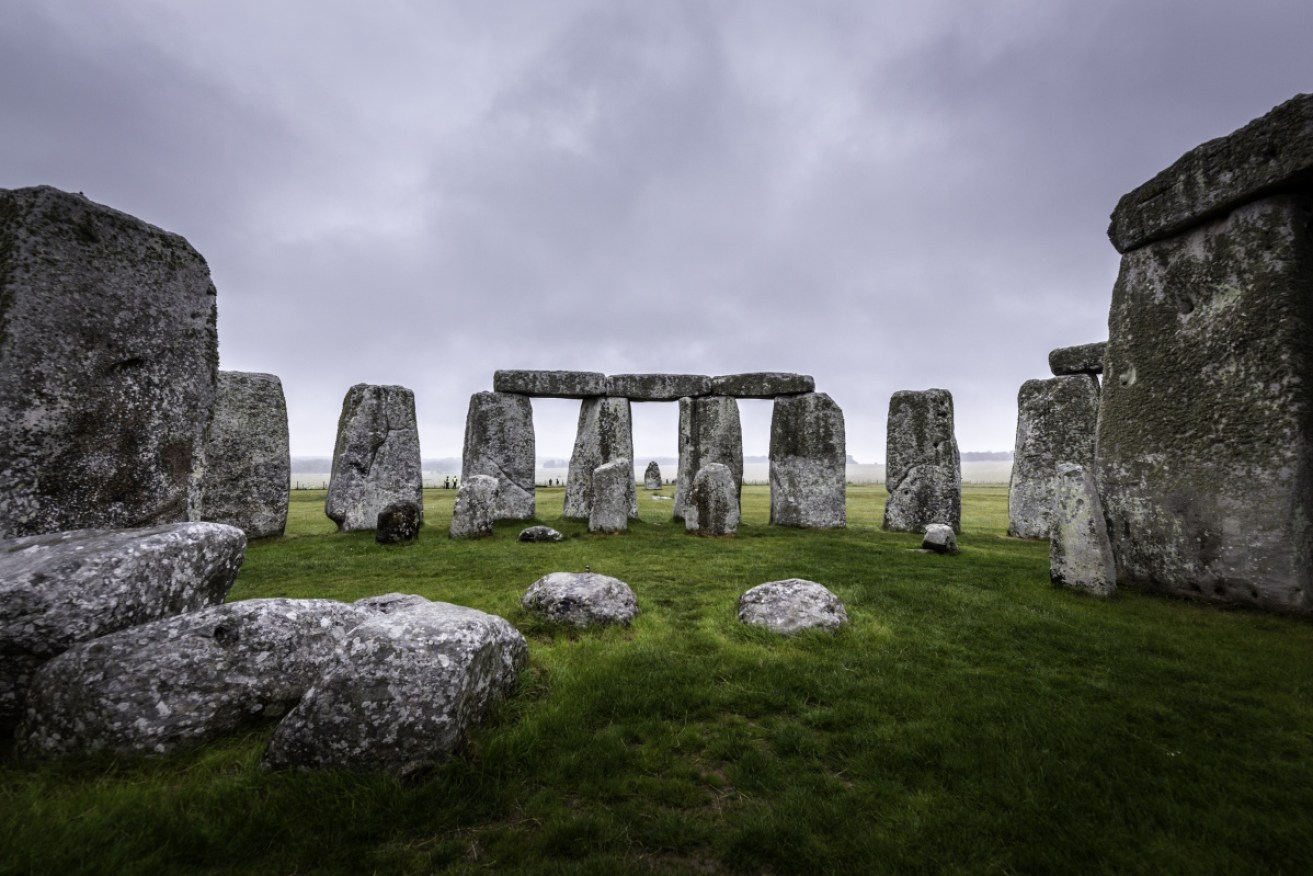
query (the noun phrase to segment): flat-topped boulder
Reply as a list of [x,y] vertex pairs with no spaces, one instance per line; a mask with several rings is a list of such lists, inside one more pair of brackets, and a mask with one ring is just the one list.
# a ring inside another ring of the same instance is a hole
[[822,585],[804,579],[793,578],[767,583],[753,587],[741,595],[738,605],[738,619],[744,624],[763,627],[781,635],[791,635],[808,630],[834,632],[849,622],[845,608],[837,596]]
[[493,389],[500,393],[516,393],[539,397],[572,398],[580,399],[595,396],[604,396],[608,394],[608,380],[607,375],[597,372],[533,370],[499,370],[494,373]]
[[1256,199],[1279,193],[1300,192],[1313,195],[1313,95],[1301,93],[1227,136],[1211,140],[1190,151],[1152,179],[1122,197],[1113,212],[1107,236],[1120,253],[1175,235]]
[[395,502],[406,501],[422,505],[422,470],[413,391],[401,386],[359,384],[350,388],[345,397],[339,422],[331,475],[326,501],[326,515],[338,525],[339,531],[373,530],[376,525],[379,512]]
[[1103,373],[1103,362],[1107,344],[1103,341],[1088,344],[1054,349],[1049,354],[1048,360],[1051,371],[1055,376],[1084,375],[1099,375]]
[[603,626],[616,624],[629,625],[639,612],[635,594],[627,584],[615,578],[597,573],[554,572],[539,578],[523,595],[521,602],[524,609],[550,623],[579,627]]
[[675,401],[684,397],[704,396],[711,394],[711,377],[704,375],[672,374],[622,374],[609,376],[607,395],[626,398],[636,401]]
[[718,376],[711,378],[710,395],[738,398],[773,398],[777,396],[796,395],[814,392],[815,382],[812,376],[791,373],[773,372],[755,372],[739,374]]
[[462,458],[462,480],[477,475],[491,476],[498,480],[499,487],[493,512],[494,519],[526,520],[535,517],[535,438],[530,397],[524,395],[496,392],[479,392],[472,396],[468,408]]

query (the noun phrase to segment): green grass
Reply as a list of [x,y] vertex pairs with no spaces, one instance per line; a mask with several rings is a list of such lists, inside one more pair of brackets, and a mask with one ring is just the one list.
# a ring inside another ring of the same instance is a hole
[[[1104,602],[1049,587],[1046,544],[1006,539],[1006,489],[968,488],[959,557],[919,554],[917,536],[880,531],[883,487],[850,487],[846,531],[814,532],[770,528],[766,488],[745,490],[745,522],[737,539],[691,538],[669,520],[669,505],[640,492],[642,518],[625,536],[591,536],[582,524],[558,520],[562,490],[539,490],[540,518],[568,536],[563,544],[517,544],[518,523],[499,524],[493,540],[457,543],[444,537],[454,493],[428,491],[428,527],[416,545],[380,548],[369,534],[338,535],[322,513],[323,492],[295,492],[288,537],[252,544],[231,599],[284,595],[349,599],[389,591],[413,592],[502,614],[527,634],[532,658],[517,693],[471,736],[465,752],[416,782],[371,775],[264,773],[257,763],[271,726],[167,758],[91,758],[36,765],[0,756],[0,873],[474,873],[711,873],[1305,873],[1313,871],[1313,625],[1290,618],[1213,608],[1126,591]],[[541,574],[587,566],[630,583],[643,611],[631,629],[584,632],[551,630],[520,611],[518,597]],[[838,634],[781,639],[736,623],[735,600],[749,586],[792,575],[818,581],[841,596],[853,622]]]

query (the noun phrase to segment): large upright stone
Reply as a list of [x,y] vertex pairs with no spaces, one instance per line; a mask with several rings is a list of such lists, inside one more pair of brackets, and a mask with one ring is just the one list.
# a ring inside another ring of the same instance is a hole
[[627,398],[638,401],[674,401],[684,397],[703,396],[710,394],[711,378],[704,375],[662,374],[623,374],[609,376],[607,395]]
[[493,510],[497,505],[497,496],[500,484],[496,478],[486,475],[473,475],[463,480],[458,489],[449,530],[449,536],[456,539],[477,538],[493,534],[494,515]]
[[526,370],[499,370],[494,373],[494,391],[501,393],[516,393],[538,397],[583,398],[606,395],[608,390],[608,380],[605,374],[596,372]]
[[654,460],[649,462],[644,474],[644,486],[646,490],[653,491],[661,489],[662,485],[662,475],[658,463]]
[[687,532],[703,535],[735,535],[741,518],[740,507],[739,486],[728,466],[721,463],[710,463],[699,470],[693,481],[685,511],[685,526]]
[[846,524],[846,441],[844,419],[841,409],[825,393],[809,393],[796,396],[782,396],[775,399],[771,425],[770,468],[771,501],[770,522],[775,525],[814,528],[843,528]]
[[462,481],[479,474],[496,478],[500,485],[493,513],[494,519],[532,519],[535,515],[535,438],[530,397],[523,395],[493,392],[478,392],[471,397],[467,416],[462,463]]
[[326,515],[337,523],[339,531],[373,530],[379,513],[394,502],[407,501],[422,505],[422,471],[413,392],[401,386],[356,384],[346,393],[340,419],[326,506]]
[[1019,392],[1016,440],[1009,489],[1009,535],[1023,538],[1048,539],[1050,531],[1050,517],[1054,504],[1057,466],[1066,463],[1092,468],[1099,402],[1099,387],[1096,379],[1088,374],[1025,381]]
[[1103,361],[1106,349],[1106,341],[1055,349],[1050,352],[1048,359],[1051,371],[1056,376],[1078,375],[1082,374],[1099,375],[1103,373]]
[[124,528],[188,520],[192,475],[213,405],[218,360],[215,292],[205,260],[183,238],[77,195],[44,186],[0,191],[0,538],[82,528]]
[[772,398],[782,395],[799,395],[813,392],[815,388],[814,379],[808,375],[774,372],[756,372],[740,374],[711,377],[710,394],[717,396],[727,396],[735,398]]
[[1098,596],[1110,596],[1116,589],[1115,566],[1103,508],[1092,474],[1083,466],[1065,463],[1057,467],[1050,535],[1050,580],[1056,586],[1079,590]]
[[595,470],[592,481],[593,500],[589,518],[589,531],[603,533],[623,532],[627,530],[630,511],[635,495],[635,488],[632,463],[626,458],[620,458],[600,466]]
[[214,412],[207,432],[193,515],[200,520],[229,524],[241,528],[250,539],[283,534],[289,504],[290,464],[288,422],[284,392],[280,379],[272,374],[219,371]]
[[[568,471],[562,516],[571,519],[587,520],[591,514],[594,494],[593,475],[598,467],[618,459],[633,460],[632,422],[630,404],[627,399],[615,397],[585,398],[581,403],[576,439]],[[629,487],[629,517],[638,517],[636,488],[632,474],[628,477]]]
[[684,398],[679,400],[679,459],[673,508],[674,520],[684,519],[694,476],[706,465],[717,463],[725,465],[733,476],[736,504],[740,497],[743,472],[742,432],[738,404],[734,398],[722,396],[704,398]]
[[959,454],[955,435],[951,392],[943,389],[930,389],[922,391],[898,391],[891,398],[887,426],[886,482],[889,496],[886,502],[883,525],[886,530],[922,533],[930,523],[948,524],[956,532],[960,531],[961,485]]

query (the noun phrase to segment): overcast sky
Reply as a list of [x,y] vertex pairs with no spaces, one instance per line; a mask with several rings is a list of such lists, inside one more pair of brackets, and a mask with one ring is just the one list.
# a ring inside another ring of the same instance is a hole
[[[459,455],[468,400],[500,367],[720,374],[760,370],[805,372],[845,410],[849,452],[863,462],[883,461],[888,398],[894,390],[945,387],[953,393],[962,450],[1011,450],[1020,382],[1046,375],[1049,349],[1103,339],[1118,259],[1104,232],[1117,199],[1202,141],[1226,134],[1298,92],[1313,90],[1313,4],[1306,0],[1014,0],[1010,2],[843,0],[534,0],[465,2],[281,0],[6,0],[0,4],[0,188],[51,183],[184,235],[208,260],[218,291],[221,368],[279,374],[288,397],[293,455],[329,455],[343,395],[352,383],[399,383],[415,390],[424,456]],[[675,405],[635,405],[636,456],[675,455]],[[539,455],[569,455],[577,402],[535,402]],[[770,403],[743,404],[746,453],[767,452]]]

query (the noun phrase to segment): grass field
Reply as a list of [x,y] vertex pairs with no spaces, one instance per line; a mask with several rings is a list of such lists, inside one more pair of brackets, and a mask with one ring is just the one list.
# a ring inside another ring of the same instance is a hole
[[[670,505],[640,490],[641,519],[625,536],[591,536],[582,524],[558,520],[562,490],[539,490],[539,518],[569,536],[563,544],[517,544],[518,523],[499,524],[494,540],[457,543],[444,537],[454,493],[440,490],[426,494],[427,527],[418,544],[384,549],[367,534],[338,535],[323,514],[323,493],[295,492],[287,537],[252,544],[231,599],[284,595],[345,599],[402,590],[507,616],[529,639],[531,659],[515,696],[473,733],[463,753],[416,782],[373,775],[264,773],[257,762],[272,725],[170,758],[89,758],[34,765],[0,755],[0,873],[1074,873],[1313,873],[1313,625],[1290,618],[1213,608],[1126,591],[1104,602],[1049,587],[1046,544],[1007,539],[1005,488],[967,488],[960,556],[921,555],[918,536],[881,532],[882,486],[850,487],[846,531],[810,532],[768,527],[768,490],[746,489],[743,526],[735,539],[692,538],[669,521]],[[518,597],[541,574],[587,566],[630,583],[643,611],[632,628],[592,632],[550,630],[521,613]],[[781,639],[736,623],[736,596],[752,585],[796,575],[823,583],[844,600],[853,623],[838,634]]]

